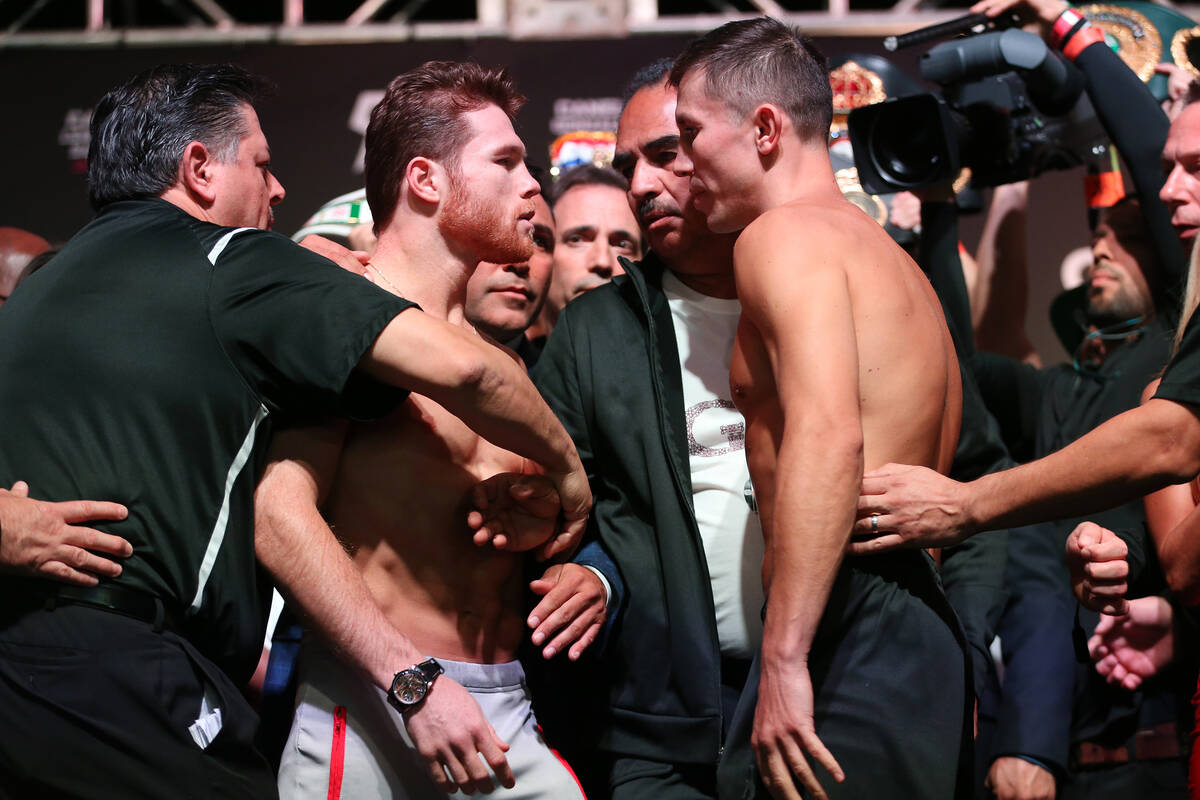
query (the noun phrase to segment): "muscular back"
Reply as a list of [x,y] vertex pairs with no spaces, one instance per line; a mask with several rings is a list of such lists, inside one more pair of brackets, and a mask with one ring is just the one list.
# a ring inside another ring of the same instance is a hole
[[[817,203],[791,203],[763,214],[742,233],[735,250],[735,273],[744,310],[730,373],[735,402],[747,419],[747,453],[763,513],[764,529],[771,535],[777,462],[786,430],[797,432],[808,442],[848,448],[856,444],[852,433],[861,432],[861,468],[868,470],[889,462],[923,464],[946,472],[954,455],[961,415],[961,391],[956,357],[938,300],[923,273],[874,221],[842,199]],[[853,520],[853,504],[842,512]]]

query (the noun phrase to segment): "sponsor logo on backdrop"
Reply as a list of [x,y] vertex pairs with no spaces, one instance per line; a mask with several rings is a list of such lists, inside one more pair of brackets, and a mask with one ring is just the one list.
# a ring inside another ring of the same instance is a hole
[[364,90],[359,93],[352,108],[348,122],[349,129],[359,134],[362,138],[359,149],[351,168],[355,174],[362,174],[364,170],[365,148],[365,135],[372,111],[385,95],[385,90]]
[[62,126],[58,135],[58,144],[66,148],[66,155],[72,172],[78,174],[86,173],[87,167],[87,158],[90,141],[89,125],[92,112],[91,108],[72,108],[66,110]]
[[620,97],[602,97],[600,98],[559,98],[554,101],[550,130],[555,137],[579,130],[606,131],[615,132],[622,106]]

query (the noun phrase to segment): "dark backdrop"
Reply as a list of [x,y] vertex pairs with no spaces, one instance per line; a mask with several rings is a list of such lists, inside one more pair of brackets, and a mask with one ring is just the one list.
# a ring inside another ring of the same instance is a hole
[[[104,91],[135,72],[163,61],[234,62],[270,79],[279,89],[258,108],[272,149],[273,169],[287,189],[287,199],[276,209],[276,229],[290,234],[328,198],[362,187],[360,164],[361,133],[372,101],[393,76],[429,59],[474,60],[487,65],[507,65],[530,100],[516,123],[535,163],[548,165],[547,147],[559,133],[610,119],[623,84],[639,66],[659,57],[675,55],[691,37],[680,35],[555,42],[494,39],[331,45],[258,45],[207,47],[145,48],[10,49],[0,51],[0,151],[3,155],[4,192],[0,192],[0,224],[26,228],[53,240],[64,240],[90,219],[84,176],[88,112]],[[1063,254],[1088,238],[1079,173],[1044,176],[1034,194],[1031,227],[1031,327],[1036,345],[1054,361],[1062,355],[1043,319],[1045,305],[1058,287],[1057,265]],[[827,38],[819,42],[830,58],[857,52],[883,53],[877,38]],[[977,219],[966,219],[963,239],[972,250],[980,226]],[[912,74],[918,51],[906,51],[895,61]]]

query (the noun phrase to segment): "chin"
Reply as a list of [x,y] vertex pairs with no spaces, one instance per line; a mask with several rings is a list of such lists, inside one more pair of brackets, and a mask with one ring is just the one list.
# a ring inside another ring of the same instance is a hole
[[708,218],[707,223],[708,229],[715,234],[729,234],[737,232],[745,228],[748,223],[740,221],[730,218],[714,214]]
[[521,264],[527,262],[534,252],[533,240],[526,237],[518,237],[506,242],[494,242],[483,252],[477,254],[480,260],[496,264]]

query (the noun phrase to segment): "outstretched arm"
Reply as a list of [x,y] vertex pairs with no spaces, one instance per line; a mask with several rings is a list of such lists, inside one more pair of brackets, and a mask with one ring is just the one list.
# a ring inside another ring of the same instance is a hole
[[[382,690],[390,687],[394,674],[425,659],[425,655],[388,621],[373,599],[363,579],[318,510],[335,474],[345,432],[345,423],[325,428],[310,428],[281,432],[273,441],[270,462],[256,492],[255,540],[257,557],[275,579],[282,593],[300,608],[316,630],[347,661],[362,671]],[[495,734],[473,698],[461,686],[443,675],[437,680],[420,706],[405,715],[405,724],[435,783],[444,791],[489,791],[493,785],[480,753],[503,785],[512,787],[514,778],[504,755],[507,745]]]
[[768,550],[764,578],[768,598],[763,637],[761,680],[752,740],[765,785],[779,798],[797,797],[796,780],[817,798],[825,796],[807,759],[813,758],[839,782],[845,777],[838,763],[816,736],[813,715],[813,692],[807,666],[808,656],[849,537],[863,461],[862,433],[859,413],[857,344],[847,279],[835,251],[820,252],[819,236],[806,236],[803,263],[780,242],[796,241],[796,230],[780,230],[779,221],[767,216],[741,234],[734,252],[744,325],[752,326],[767,351],[782,412],[782,423],[747,416],[747,442],[764,435],[763,426],[783,426],[766,434],[779,442],[774,474],[762,474],[759,460],[750,457],[751,476],[757,485],[774,485],[762,515]]
[[922,467],[889,464],[864,476],[855,529],[856,535],[871,536],[871,515],[878,514],[878,529],[883,535],[851,545],[854,553],[877,552],[898,547],[933,547],[950,545],[981,531],[1089,514],[1142,496],[1170,484],[1188,481],[1200,473],[1200,419],[1191,406],[1157,397],[1138,407],[1114,417],[1063,449],[1036,461],[961,484]]

